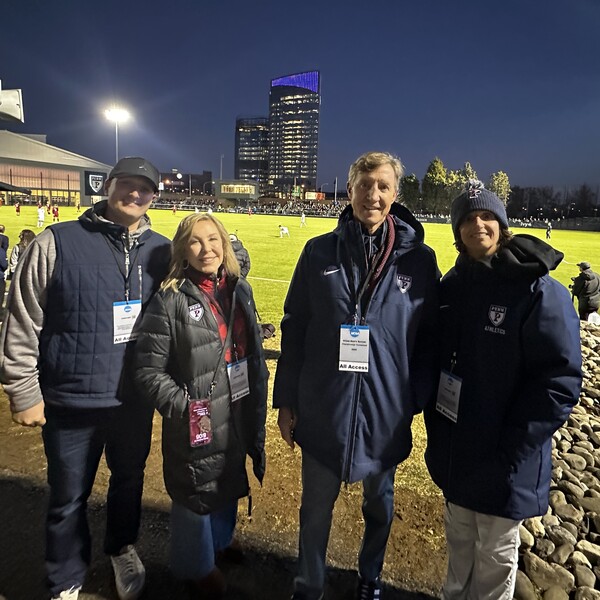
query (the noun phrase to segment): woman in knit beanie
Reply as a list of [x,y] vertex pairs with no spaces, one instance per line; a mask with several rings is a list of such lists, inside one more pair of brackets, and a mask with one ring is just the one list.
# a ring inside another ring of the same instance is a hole
[[581,358],[578,320],[566,288],[548,275],[564,256],[537,237],[509,233],[506,210],[500,199],[477,182],[469,182],[468,188],[451,205],[451,223],[459,255],[455,265],[442,280],[440,318],[441,373],[437,399],[425,408],[428,443],[425,458],[432,478],[444,493],[446,535],[448,551],[448,572],[442,593],[442,599],[485,598],[489,600],[512,600],[518,564],[519,526],[522,520],[547,512],[551,469],[551,440],[553,432],[564,423],[579,396],[581,383]]

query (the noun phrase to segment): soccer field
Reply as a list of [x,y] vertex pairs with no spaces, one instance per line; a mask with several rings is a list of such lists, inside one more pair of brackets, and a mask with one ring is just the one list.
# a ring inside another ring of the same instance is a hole
[[[306,241],[315,236],[332,230],[336,224],[336,219],[307,217],[307,227],[300,228],[300,216],[254,215],[231,213],[214,213],[222,221],[229,232],[235,232],[249,251],[252,263],[252,267],[248,278],[254,290],[258,308],[263,321],[279,324],[282,316],[283,303],[295,264]],[[576,263],[585,260],[590,262],[595,270],[600,269],[600,233],[594,232],[566,231],[553,229],[551,244],[566,254],[563,261],[552,275],[566,286],[570,283],[570,278],[578,274]],[[453,265],[456,257],[450,224],[425,224],[425,240],[436,252],[440,269],[444,273]],[[2,206],[0,210],[0,223],[4,224],[12,246],[18,239],[18,233],[23,229],[30,229],[38,233],[36,207],[24,206],[21,210],[21,217],[16,217],[13,206]],[[190,212],[179,211],[174,215],[168,210],[151,209],[149,213],[154,229],[172,239],[178,222]],[[512,233],[526,233],[544,239],[546,230],[514,228]],[[63,221],[77,218],[75,208],[61,207],[60,216]],[[280,238],[278,228],[280,224],[289,227],[290,237]],[[51,215],[46,215],[45,225],[51,224]]]

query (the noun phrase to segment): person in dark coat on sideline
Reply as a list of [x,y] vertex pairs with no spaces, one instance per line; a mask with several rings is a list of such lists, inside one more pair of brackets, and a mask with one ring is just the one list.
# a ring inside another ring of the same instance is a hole
[[536,237],[510,234],[504,203],[475,180],[451,205],[451,223],[459,255],[455,265],[444,277],[441,284],[440,325],[441,369],[437,398],[426,407],[427,447],[425,457],[433,481],[442,489],[446,501],[445,520],[448,555],[448,572],[441,596],[445,600],[484,598],[488,600],[512,600],[515,585],[521,520],[547,512],[552,463],[552,435],[566,420],[579,396],[582,381],[579,323],[566,288],[548,275],[560,262],[564,255]]
[[235,529],[238,499],[249,495],[249,484],[246,472],[246,455],[251,458],[255,476],[261,483],[265,472],[264,447],[268,372],[266,368],[250,285],[243,279],[228,236],[221,222],[209,214],[192,214],[181,221],[174,238],[170,271],[150,305],[142,323],[136,351],[136,381],[139,391],[163,416],[162,437],[163,469],[166,489],[172,500],[171,521],[171,570],[176,577],[187,582],[195,599],[215,599],[224,596],[226,584],[223,574],[215,564],[216,554],[230,547]]
[[296,441],[302,449],[302,499],[300,518],[298,573],[294,582],[294,600],[316,600],[322,597],[325,580],[325,559],[334,505],[342,483],[362,481],[365,530],[358,562],[359,577],[355,598],[367,600],[380,598],[382,565],[394,512],[394,477],[397,465],[408,457],[411,449],[411,422],[431,395],[435,373],[435,319],[438,307],[438,270],[434,252],[424,244],[424,230],[411,213],[396,201],[403,168],[398,158],[384,152],[370,152],[359,157],[350,168],[347,187],[351,204],[342,212],[336,230],[308,241],[296,266],[284,306],[281,347],[274,387],[274,407],[279,410],[278,423],[282,437],[293,450]]
[[240,275],[244,278],[246,278],[249,272],[251,267],[251,263],[249,254],[247,250],[236,234],[229,234],[229,238],[236,258],[240,266]]
[[598,311],[600,304],[600,276],[593,271],[589,262],[585,261],[577,264],[581,273],[576,277],[572,278],[573,284],[570,286],[574,297],[578,298],[578,310],[581,321],[588,321],[590,315]]

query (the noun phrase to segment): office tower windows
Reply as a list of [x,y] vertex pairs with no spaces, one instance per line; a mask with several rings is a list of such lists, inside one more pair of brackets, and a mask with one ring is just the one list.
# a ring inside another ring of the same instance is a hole
[[254,181],[258,183],[260,191],[264,191],[268,176],[268,164],[269,152],[268,147],[269,119],[265,117],[240,117],[236,119],[235,144],[235,155],[234,176],[236,180]]
[[293,192],[294,188],[315,189],[317,177],[318,137],[320,102],[320,71],[310,71],[272,79],[270,88],[269,174],[269,183],[273,189],[282,192]]

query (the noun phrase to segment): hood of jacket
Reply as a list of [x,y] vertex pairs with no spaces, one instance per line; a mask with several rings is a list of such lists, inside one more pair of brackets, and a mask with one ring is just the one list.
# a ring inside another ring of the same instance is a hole
[[537,237],[526,234],[517,234],[492,258],[490,266],[480,261],[475,261],[465,254],[460,254],[455,265],[458,271],[471,268],[484,271],[491,269],[502,277],[509,279],[524,279],[532,281],[547,274],[558,266],[565,255]]

